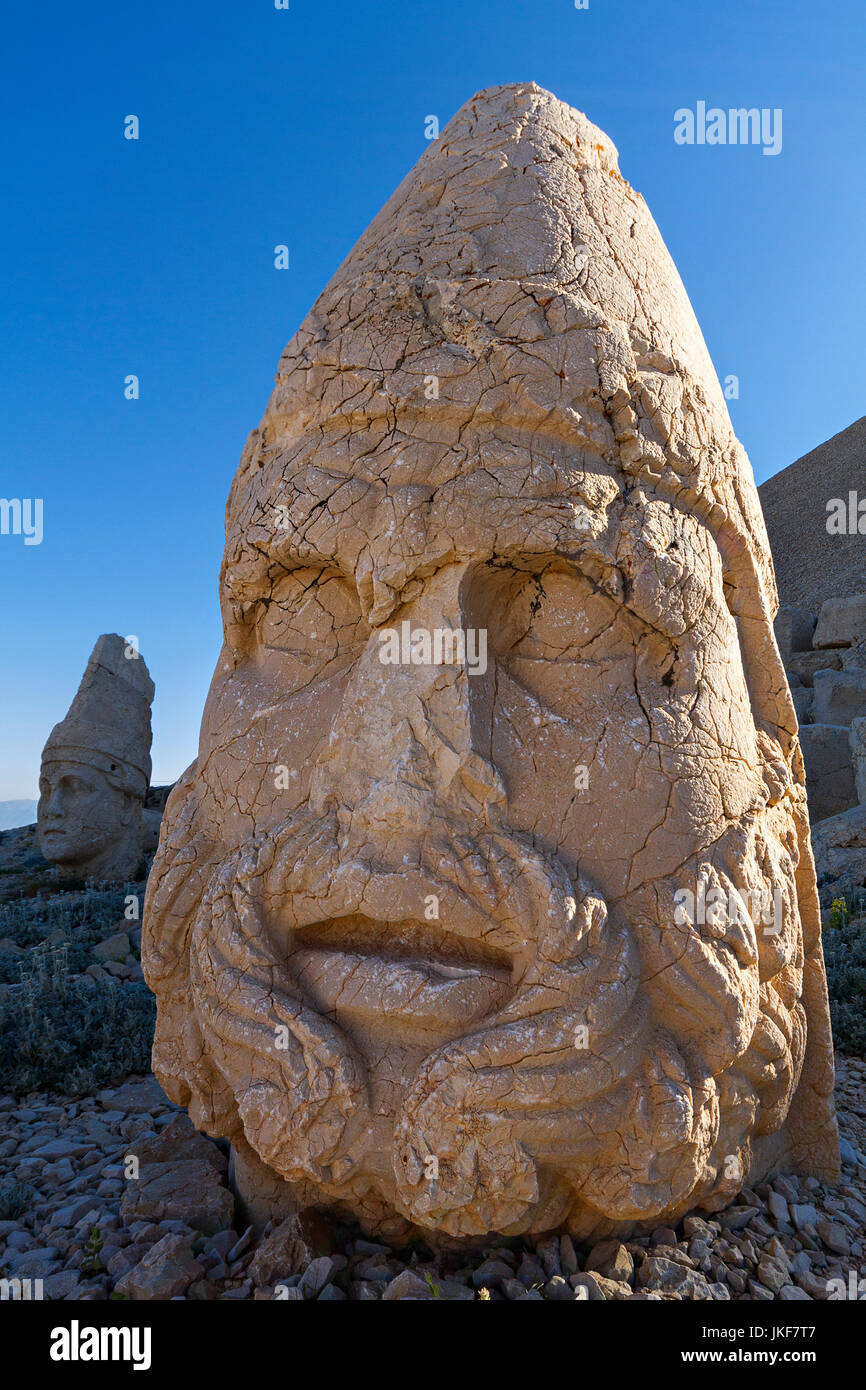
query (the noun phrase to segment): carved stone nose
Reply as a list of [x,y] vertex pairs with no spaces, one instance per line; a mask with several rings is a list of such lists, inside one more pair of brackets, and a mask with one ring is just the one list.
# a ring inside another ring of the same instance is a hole
[[465,799],[467,794],[480,805],[503,803],[507,794],[499,771],[474,747],[473,702],[480,697],[483,675],[471,675],[465,660],[435,660],[438,650],[453,658],[458,646],[430,640],[424,651],[434,659],[416,660],[421,643],[410,649],[405,640],[406,630],[424,636],[466,630],[466,618],[460,596],[464,567],[455,565],[428,580],[416,600],[400,608],[398,624],[374,630],[352,674],[330,736],[329,747],[313,774],[313,803],[324,804],[330,794],[351,807],[354,818],[395,832],[428,827],[443,799]]

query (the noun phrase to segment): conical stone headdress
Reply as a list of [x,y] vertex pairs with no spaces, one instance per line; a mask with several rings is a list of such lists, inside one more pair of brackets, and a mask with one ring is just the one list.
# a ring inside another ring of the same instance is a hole
[[[229,496],[222,597],[227,631],[243,630],[248,603],[262,587],[262,578],[308,550],[313,564],[332,511],[309,516],[318,496],[334,493],[333,477],[346,479],[333,505],[355,511],[359,537],[374,530],[365,512],[382,490],[404,485],[420,551],[435,559],[439,528],[443,562],[456,546],[442,519],[464,476],[486,469],[498,482],[514,471],[524,496],[555,496],[549,529],[560,527],[564,492],[570,485],[584,554],[610,560],[605,538],[624,492],[634,487],[703,519],[723,555],[727,600],[739,622],[756,710],[791,759],[797,726],[772,632],[777,596],[765,527],[748,457],[734,434],[722,391],[685,288],[642,196],[620,175],[616,147],[587,117],[530,82],[483,90],[463,106],[398,187],[333,277],[284,351],[265,416],[248,441]],[[380,623],[401,599],[373,540],[363,598],[368,618]],[[276,507],[287,500],[302,516],[300,528],[277,523]]]
[[[361,475],[375,444],[390,434],[396,455],[410,436],[425,484],[445,475],[465,452],[467,470],[495,437],[498,458],[525,462],[528,441],[537,453],[567,454],[575,468],[643,484],[704,516],[750,596],[748,606],[771,613],[777,603],[768,543],[749,461],[733,432],[719,383],[682,282],[643,198],[619,173],[617,152],[609,138],[583,115],[532,83],[486,89],[464,105],[396,190],[347,257],[285,349],[265,418],[248,443],[229,501],[227,562],[276,553],[280,534],[263,508],[306,463],[304,451],[285,449],[286,437],[307,436],[310,463]],[[586,503],[597,512],[611,490],[597,487]]]
[[146,794],[151,774],[151,707],[155,689],[142,656],[126,657],[128,645],[118,634],[105,634],[98,638],[71,706],[65,718],[53,728],[43,751],[43,764],[53,761],[75,761],[97,768],[123,784],[125,790],[141,798]]

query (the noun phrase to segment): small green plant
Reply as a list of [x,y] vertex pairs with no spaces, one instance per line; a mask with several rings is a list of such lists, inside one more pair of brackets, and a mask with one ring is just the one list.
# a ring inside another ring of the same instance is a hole
[[92,1226],[88,1238],[83,1248],[83,1256],[81,1264],[82,1272],[91,1275],[98,1274],[102,1268],[102,1251],[104,1242],[102,1234],[97,1226]]
[[852,915],[845,898],[836,898],[832,901],[830,910],[829,927],[834,930],[842,928],[848,925]]
[[429,1287],[433,1298],[436,1299],[441,1299],[441,1286],[434,1281],[432,1274],[428,1271],[425,1275],[425,1280]]

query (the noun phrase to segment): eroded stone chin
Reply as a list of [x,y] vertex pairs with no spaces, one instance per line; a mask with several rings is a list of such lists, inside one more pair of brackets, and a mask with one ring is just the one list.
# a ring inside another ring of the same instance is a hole
[[[756,927],[748,921],[728,926],[631,922],[520,835],[475,832],[472,869],[449,875],[443,860],[391,867],[348,853],[335,812],[320,816],[305,808],[284,825],[237,849],[214,870],[189,933],[190,979],[201,1044],[254,1151],[287,1181],[312,1185],[324,1198],[349,1204],[374,1189],[384,1214],[397,1212],[420,1227],[464,1237],[539,1229],[555,1209],[576,1228],[600,1220],[629,1225],[735,1187],[713,1155],[743,1155],[765,1091],[789,1098],[802,1062],[802,1038],[787,1008],[760,983]],[[201,1117],[219,1110],[218,1093],[190,1061],[181,1080],[193,1093]],[[746,889],[733,864],[709,876],[717,887]],[[742,1079],[728,1108],[716,1080],[732,1069]],[[433,896],[443,920],[426,922],[417,908]],[[677,888],[669,882],[658,888],[656,902],[674,904]],[[466,828],[451,812],[452,841],[459,844]],[[698,877],[698,858],[681,877],[689,885]],[[393,915],[375,916],[376,902]]]

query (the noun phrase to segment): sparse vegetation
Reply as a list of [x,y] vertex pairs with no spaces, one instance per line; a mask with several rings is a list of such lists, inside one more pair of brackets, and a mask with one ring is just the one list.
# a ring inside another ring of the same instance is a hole
[[845,898],[833,898],[830,910],[829,927],[835,929],[846,926],[851,919],[851,913]]
[[839,911],[834,922],[831,909],[831,919],[823,934],[823,945],[827,977],[834,1045],[840,1052],[866,1057],[866,916],[851,917],[843,900],[839,900],[844,909]]
[[65,942],[32,950],[21,968],[18,988],[8,990],[0,1005],[0,1091],[17,1096],[36,1089],[54,1090],[75,1098],[97,1087],[121,1083],[129,1074],[149,1071],[156,1003],[145,985],[132,983],[122,987],[70,975],[70,951]]
[[[33,898],[0,905],[0,984],[17,982],[23,964],[27,969],[27,957],[21,953],[66,941],[69,971],[74,974],[83,971],[93,961],[92,948],[108,935],[114,924],[123,919],[125,896],[134,892],[143,900],[143,885],[131,884],[119,888],[91,889],[78,893],[67,892],[47,898]],[[131,927],[136,923],[123,923]]]
[[103,1238],[98,1226],[92,1226],[86,1242],[83,1248],[81,1266],[82,1271],[89,1275],[94,1275],[100,1272],[102,1268],[102,1252],[104,1243]]
[[17,1220],[24,1216],[32,1202],[36,1197],[34,1190],[26,1184],[16,1181],[11,1181],[0,1187],[0,1220]]

